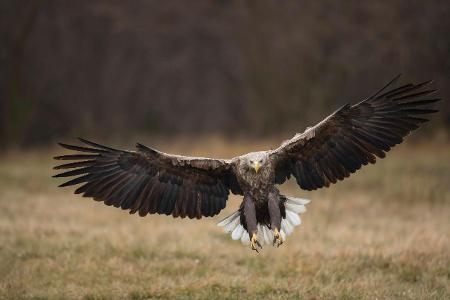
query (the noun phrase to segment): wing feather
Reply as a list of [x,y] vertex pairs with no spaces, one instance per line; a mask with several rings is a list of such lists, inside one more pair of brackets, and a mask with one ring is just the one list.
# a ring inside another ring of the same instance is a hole
[[217,214],[224,208],[230,192],[237,193],[242,193],[234,174],[231,161],[196,157],[187,157],[167,154],[147,147],[141,144],[137,144],[137,152],[120,150],[101,145],[81,138],[82,146],[59,143],[62,147],[70,150],[90,154],[70,154],[54,157],[58,160],[73,161],[53,168],[64,171],[53,176],[59,178],[73,178],[59,185],[63,187],[81,184],[74,192],[80,194],[84,197],[90,197],[97,201],[102,201],[107,205],[111,205],[144,216],[149,213],[172,215],[178,217],[200,218],[204,216],[213,216]]
[[436,89],[426,89],[431,80],[417,84],[408,84],[395,88],[389,88],[399,77],[399,75],[372,96],[354,105],[346,104],[315,126],[308,128],[301,134],[297,134],[291,139],[285,142],[270,153],[276,163],[276,182],[280,184],[287,180],[292,173],[301,189],[313,190],[323,187],[327,187],[332,183],[342,180],[358,170],[364,165],[376,163],[376,157],[384,158],[386,153],[396,145],[402,143],[405,137],[422,124],[428,121],[423,115],[428,115],[439,111],[429,106],[441,100],[440,98],[430,98],[429,95],[435,93]]

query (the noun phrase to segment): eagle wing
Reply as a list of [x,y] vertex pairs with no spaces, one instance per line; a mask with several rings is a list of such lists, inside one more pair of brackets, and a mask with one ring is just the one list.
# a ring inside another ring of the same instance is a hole
[[431,81],[424,82],[419,84],[408,84],[395,88],[389,88],[398,79],[399,75],[372,96],[354,105],[345,105],[316,125],[286,141],[278,148],[272,151],[271,155],[275,161],[276,175],[276,183],[281,184],[293,175],[301,189],[312,190],[328,186],[347,177],[365,165],[376,163],[376,157],[384,158],[386,153],[395,145],[401,143],[404,137],[428,120],[422,116],[436,112],[428,106],[433,103],[442,99],[429,97],[435,90],[425,88]]
[[75,192],[113,206],[128,210],[132,214],[138,212],[140,216],[157,213],[181,217],[198,218],[216,215],[224,208],[230,191],[236,194],[243,194],[232,169],[233,161],[206,158],[171,155],[137,144],[137,151],[127,151],[115,149],[94,143],[83,139],[79,140],[86,145],[78,146],[59,143],[63,147],[80,153],[58,156],[54,159],[73,161],[55,167],[54,169],[71,169],[53,177],[76,177],[60,185],[61,187],[82,184]]

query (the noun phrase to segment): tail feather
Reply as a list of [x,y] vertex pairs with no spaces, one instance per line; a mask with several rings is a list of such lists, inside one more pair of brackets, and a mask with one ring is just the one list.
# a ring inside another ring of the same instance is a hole
[[306,212],[306,204],[310,202],[310,200],[306,199],[291,197],[286,197],[285,207],[286,211],[286,218],[282,219],[280,233],[283,237],[284,234],[283,240],[284,238],[289,235],[293,232],[295,227],[301,224],[301,219],[299,214]]
[[[299,215],[307,210],[305,206],[310,200],[291,197],[286,197],[285,205],[286,213],[286,218],[282,218],[280,233],[284,241],[294,230],[295,227],[301,224],[301,219]],[[244,244],[249,244],[250,240],[248,232],[240,222],[240,211],[235,211],[217,224],[219,227],[223,227],[226,233],[230,233],[233,240],[240,240]],[[273,240],[273,232],[266,225],[258,224],[258,239],[261,244],[272,244]]]
[[242,225],[240,224],[236,226],[231,235],[233,240],[239,240],[243,237],[241,236],[246,233],[246,231]]
[[225,232],[232,232],[240,222],[240,213],[239,211],[235,211],[234,213],[228,216],[218,223],[217,226],[222,227],[224,227]]

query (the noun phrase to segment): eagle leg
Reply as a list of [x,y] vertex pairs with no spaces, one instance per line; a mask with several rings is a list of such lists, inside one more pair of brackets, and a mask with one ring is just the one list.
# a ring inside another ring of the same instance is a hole
[[259,252],[257,248],[258,248],[258,245],[262,250],[262,247],[259,241],[258,241],[256,212],[255,205],[255,204],[252,199],[248,197],[244,197],[244,214],[246,226],[247,231],[249,235],[251,244],[251,248],[257,252]]
[[281,235],[279,231],[281,226],[281,215],[280,204],[279,193],[276,191],[274,191],[269,193],[268,198],[268,208],[269,212],[271,229],[273,230],[274,239],[273,240],[273,246],[275,246],[275,244],[278,248],[283,242],[282,236]]

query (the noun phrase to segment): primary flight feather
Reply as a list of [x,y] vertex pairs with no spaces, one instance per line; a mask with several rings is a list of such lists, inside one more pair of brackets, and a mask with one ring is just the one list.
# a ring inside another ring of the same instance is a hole
[[79,153],[58,156],[54,159],[70,161],[57,166],[56,170],[67,170],[53,177],[75,177],[59,186],[68,186],[80,184],[75,193],[140,215],[155,214],[164,214],[176,217],[202,218],[216,215],[225,207],[230,192],[244,196],[238,210],[219,223],[234,239],[250,244],[252,249],[257,251],[262,244],[280,245],[301,221],[298,214],[303,213],[308,200],[281,195],[275,185],[283,183],[292,176],[303,190],[313,190],[330,185],[349,176],[364,165],[376,163],[376,158],[383,158],[393,146],[402,142],[404,137],[428,120],[424,116],[438,111],[429,107],[440,99],[429,96],[436,91],[427,87],[430,81],[417,84],[406,84],[396,88],[390,88],[399,75],[376,93],[355,105],[345,105],[316,125],[284,142],[275,150],[253,152],[227,160],[196,157],[190,157],[168,154],[137,143],[137,151],[117,150],[81,138],[82,146],[59,143],[62,147]]

